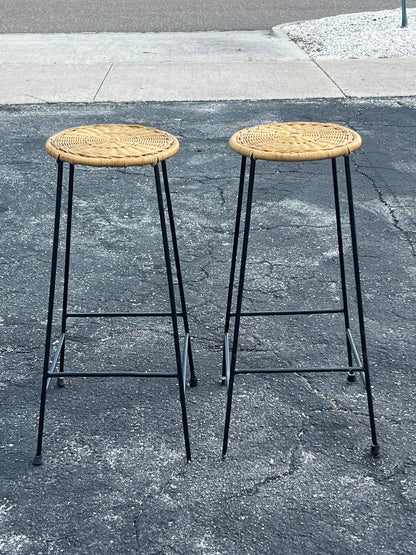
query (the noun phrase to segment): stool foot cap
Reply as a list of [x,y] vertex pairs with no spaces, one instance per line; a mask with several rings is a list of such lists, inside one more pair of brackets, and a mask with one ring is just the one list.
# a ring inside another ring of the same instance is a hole
[[42,463],[42,455],[35,455],[34,459],[33,460],[33,465],[36,466],[40,466]]
[[356,381],[356,376],[354,372],[350,372],[347,377],[348,382],[350,382],[351,383]]
[[57,380],[57,386],[61,388],[63,388],[65,385],[65,379],[63,377],[59,377]]
[[191,377],[189,382],[190,386],[190,387],[194,387],[198,384],[198,380],[197,377]]
[[225,376],[222,376],[221,379],[221,383],[224,387],[226,385],[226,381],[227,381]]
[[380,451],[380,447],[377,443],[377,445],[372,445],[371,452],[372,456],[375,458],[379,458],[381,455]]

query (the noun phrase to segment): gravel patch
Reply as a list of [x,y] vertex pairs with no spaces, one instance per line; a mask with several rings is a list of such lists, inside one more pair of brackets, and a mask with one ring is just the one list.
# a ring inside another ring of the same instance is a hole
[[402,13],[401,9],[342,15],[315,20],[286,24],[280,27],[297,45],[308,53],[311,57],[332,59],[412,57],[416,57],[416,9],[407,9],[408,27],[402,27]]

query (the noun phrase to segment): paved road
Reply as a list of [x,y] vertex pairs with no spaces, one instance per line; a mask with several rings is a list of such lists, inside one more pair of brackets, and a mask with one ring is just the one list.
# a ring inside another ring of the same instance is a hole
[[[207,3],[202,3],[196,0],[120,0],[116,3],[108,0],[57,0],[53,3],[48,0],[2,0],[0,11],[0,33],[11,33],[96,32],[103,31],[126,32],[226,30],[249,30],[268,29],[277,24],[291,21],[317,18],[337,14],[400,8],[402,2],[387,0],[351,0],[347,3],[336,0],[299,0],[292,2],[287,0],[283,3],[275,0],[257,0],[256,4],[250,3],[243,3],[239,0],[211,0]],[[416,0],[407,0],[408,8],[416,7]]]

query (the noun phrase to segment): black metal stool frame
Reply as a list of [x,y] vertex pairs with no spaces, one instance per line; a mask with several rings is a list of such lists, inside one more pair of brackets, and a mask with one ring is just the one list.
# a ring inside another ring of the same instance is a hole
[[[90,312],[74,313],[68,312],[68,301],[72,216],[73,211],[74,165],[69,163],[68,191],[63,293],[61,329],[60,339],[55,353],[51,362],[51,346],[53,321],[62,205],[64,163],[58,159],[56,199],[48,312],[41,395],[37,447],[33,465],[42,465],[42,448],[47,392],[51,379],[56,377],[59,387],[64,386],[64,377],[96,377],[177,378],[179,383],[180,402],[182,413],[182,420],[187,460],[191,462],[191,454],[185,398],[185,388],[188,366],[190,373],[190,386],[197,386],[197,380],[194,368],[185,298],[173,212],[165,160],[161,161],[163,181],[163,191],[161,183],[159,164],[154,165],[154,174],[168,286],[170,307],[170,312]],[[64,363],[67,320],[71,318],[113,318],[116,317],[171,317],[176,361],[176,372],[117,371],[97,372],[85,372],[65,371]],[[181,307],[181,311],[177,312],[172,267],[171,247],[173,249],[173,263],[175,267]],[[178,322],[178,318],[182,318],[185,336],[183,352],[183,358],[181,353]],[[164,191],[170,231],[170,248],[165,214]]]
[[[340,270],[342,297],[342,308],[334,308],[311,310],[296,310],[249,312],[242,312],[242,305],[251,217],[256,161],[252,156],[250,160],[249,182],[247,191],[243,238],[237,289],[236,310],[232,312],[234,286],[237,281],[236,276],[237,262],[245,186],[246,163],[247,157],[242,156],[237,206],[225,322],[222,379],[227,385],[227,402],[222,455],[224,459],[227,453],[234,381],[236,374],[279,373],[348,372],[348,381],[355,381],[355,372],[360,371],[366,390],[372,442],[371,454],[375,457],[379,455],[368,361],[359,265],[350,163],[349,155],[344,157],[347,195],[356,298],[361,346],[361,359],[350,330],[350,315],[348,303],[342,228],[336,158],[331,159]],[[348,363],[347,367],[336,366],[328,367],[248,368],[237,368],[237,357],[241,318],[253,316],[278,316],[293,315],[334,314],[343,313],[344,318]],[[234,319],[234,329],[231,350],[229,336],[231,319]]]

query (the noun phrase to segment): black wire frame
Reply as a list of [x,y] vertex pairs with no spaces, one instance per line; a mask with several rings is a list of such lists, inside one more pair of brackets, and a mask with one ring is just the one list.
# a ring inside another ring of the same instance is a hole
[[[234,381],[236,374],[260,374],[336,372],[348,372],[348,381],[354,381],[356,372],[360,372],[366,389],[372,443],[371,452],[374,457],[379,456],[380,450],[377,438],[371,382],[368,360],[359,264],[350,161],[350,156],[344,156],[345,175],[348,205],[349,223],[351,239],[351,246],[361,349],[360,355],[350,330],[350,312],[347,291],[344,245],[342,230],[338,176],[336,158],[331,159],[337,234],[342,300],[342,307],[307,310],[256,311],[244,312],[242,307],[251,218],[256,162],[255,158],[250,158],[249,177],[247,191],[245,191],[246,157],[242,155],[230,273],[224,330],[222,381],[227,385],[227,399],[222,452],[222,457],[226,457],[228,446]],[[345,336],[348,361],[348,366],[263,368],[237,368],[238,347],[241,319],[257,316],[275,316],[325,314],[334,314],[339,313],[344,315]],[[239,243],[242,234],[242,242],[239,267],[237,273]],[[232,311],[234,291],[235,286],[237,295],[235,311]],[[230,336],[230,326],[232,319],[234,323],[232,338]],[[246,196],[244,219],[243,216],[243,200]]]

